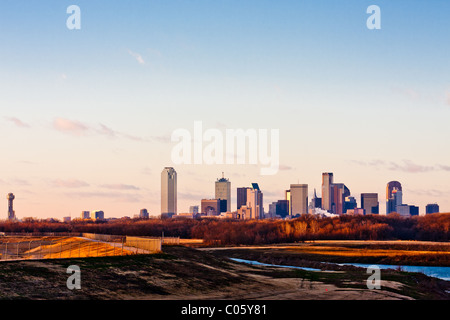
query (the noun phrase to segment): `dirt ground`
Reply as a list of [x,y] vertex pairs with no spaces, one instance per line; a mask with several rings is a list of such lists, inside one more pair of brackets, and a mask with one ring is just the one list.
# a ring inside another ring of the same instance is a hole
[[[255,266],[234,262],[213,252],[209,252],[181,246],[169,246],[163,248],[163,254],[88,258],[23,261],[10,261],[0,263],[0,299],[59,300],[186,300],[224,299],[231,300],[251,299],[262,300],[402,300],[427,298],[446,299],[438,294],[430,295],[430,290],[443,290],[437,285],[426,289],[424,285],[428,278],[411,277],[402,275],[383,280],[381,290],[368,290],[365,281],[367,276],[360,271],[316,272],[270,267]],[[67,289],[67,268],[72,265],[80,266],[81,273],[81,290],[71,290]]]

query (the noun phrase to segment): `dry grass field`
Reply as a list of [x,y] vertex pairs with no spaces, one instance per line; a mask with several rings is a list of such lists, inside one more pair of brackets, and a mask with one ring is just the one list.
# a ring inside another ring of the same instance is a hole
[[25,259],[49,259],[95,257],[109,256],[130,255],[135,254],[140,252],[135,248],[122,246],[122,243],[116,243],[96,241],[75,237],[8,237],[0,239],[0,260]]

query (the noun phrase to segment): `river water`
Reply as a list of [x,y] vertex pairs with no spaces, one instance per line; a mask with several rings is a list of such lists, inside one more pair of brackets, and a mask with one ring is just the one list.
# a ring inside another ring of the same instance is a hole
[[[400,269],[406,272],[420,272],[428,276],[438,278],[443,280],[450,281],[450,267],[424,266],[393,265],[375,264],[369,264],[347,263],[337,264],[340,265],[350,265],[363,268],[367,268],[370,266],[377,266],[381,269]],[[293,268],[298,269],[309,271],[321,271],[320,269],[294,266],[277,265],[262,263],[257,261],[240,259],[234,258],[229,258],[234,261],[255,265],[275,267],[289,268]]]

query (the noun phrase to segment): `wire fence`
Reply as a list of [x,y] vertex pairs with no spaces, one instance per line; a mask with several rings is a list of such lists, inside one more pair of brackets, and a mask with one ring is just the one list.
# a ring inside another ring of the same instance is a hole
[[2,238],[0,241],[0,261],[13,260],[36,259],[53,259],[94,257],[117,256],[141,254],[149,254],[161,252],[161,239],[123,239],[118,242],[96,240],[77,237],[69,237],[41,239],[35,239],[17,237],[13,238]]

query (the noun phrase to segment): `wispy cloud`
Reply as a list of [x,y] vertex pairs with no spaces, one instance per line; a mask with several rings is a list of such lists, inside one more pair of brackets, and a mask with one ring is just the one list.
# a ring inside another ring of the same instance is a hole
[[100,128],[96,129],[96,131],[98,134],[108,136],[112,138],[116,138],[117,136],[117,132],[110,128],[102,124],[99,124]]
[[71,120],[63,118],[56,118],[53,122],[53,128],[61,132],[62,132],[73,135],[80,136],[85,134],[89,131],[89,127],[86,125],[78,121]]
[[368,161],[355,160],[351,160],[351,162],[362,166],[366,166],[371,167],[376,169],[380,169],[394,171],[412,173],[419,173],[435,171],[450,171],[450,166],[438,164],[434,165],[423,165],[417,164],[410,160],[404,160],[399,163],[391,161],[385,161],[376,159]]
[[15,186],[29,186],[31,185],[29,181],[22,179],[19,178],[9,179],[9,184]]
[[438,165],[439,168],[444,171],[450,171],[450,166],[446,165]]
[[136,53],[130,50],[128,50],[128,52],[131,56],[135,58],[138,63],[142,65],[145,65],[145,62],[142,56],[138,53]]
[[399,163],[390,162],[388,166],[388,169],[394,171],[401,171],[410,173],[414,173],[427,172],[436,170],[436,166],[427,166],[416,164],[409,160],[403,160],[403,163],[397,164]]
[[440,190],[432,189],[425,189],[427,190],[421,189],[409,189],[408,192],[409,192],[416,195],[423,196],[440,198],[449,195],[449,192],[444,191]]
[[195,201],[199,201],[199,199],[204,199],[208,198],[205,194],[199,193],[183,192],[179,192],[177,196],[178,196],[179,199],[186,200]]
[[286,171],[293,170],[294,168],[290,166],[281,164],[279,167],[279,170],[282,171]]
[[107,184],[105,185],[101,185],[102,188],[110,189],[115,190],[140,190],[140,188],[133,185],[121,184]]
[[93,135],[97,135],[106,137],[114,139],[117,138],[121,138],[141,142],[148,142],[153,141],[160,142],[161,138],[157,136],[150,138],[139,137],[115,130],[101,123],[97,126],[93,126],[79,121],[62,118],[56,118],[53,122],[53,128],[58,131],[75,136]]
[[51,184],[53,187],[64,188],[80,188],[89,186],[89,184],[87,182],[79,180],[74,179],[70,179],[66,180],[57,179],[52,181]]
[[30,125],[26,123],[15,117],[4,117],[6,120],[12,123],[18,127],[23,128],[29,128],[30,126]]
[[65,195],[71,198],[94,198],[109,199],[113,201],[122,202],[131,202],[136,203],[142,201],[142,195],[135,193],[108,192],[70,192]]

